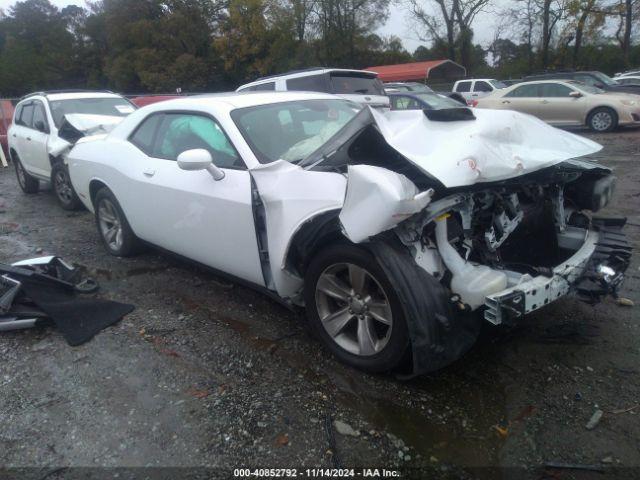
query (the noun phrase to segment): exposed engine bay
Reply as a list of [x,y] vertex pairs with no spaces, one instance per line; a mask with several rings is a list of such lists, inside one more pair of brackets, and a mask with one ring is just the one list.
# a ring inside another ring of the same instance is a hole
[[[413,251],[416,263],[446,285],[463,308],[473,310],[486,306],[485,318],[492,323],[501,323],[509,318],[518,317],[545,305],[574,287],[590,301],[596,301],[601,295],[614,294],[629,261],[631,250],[622,235],[612,240],[604,238],[623,226],[624,220],[604,221],[592,218],[591,214],[606,206],[614,190],[615,178],[608,169],[585,163],[572,162],[516,181],[508,181],[439,199],[418,215],[397,226],[395,230],[403,243]],[[597,281],[599,287],[580,292],[580,279]],[[605,245],[608,258],[594,254]]]

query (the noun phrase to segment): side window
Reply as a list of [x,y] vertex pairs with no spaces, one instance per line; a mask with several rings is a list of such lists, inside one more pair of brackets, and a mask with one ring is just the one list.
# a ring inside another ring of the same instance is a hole
[[136,129],[128,140],[148,155],[152,157],[153,151],[153,143],[155,134],[160,123],[164,115],[162,114],[153,114],[145,119]]
[[470,92],[471,90],[471,81],[461,81],[463,82],[459,82],[456,88],[456,92]]
[[222,168],[244,168],[244,164],[240,157],[222,129],[213,119],[202,115],[186,113],[165,113],[153,142],[153,156],[169,160],[176,160],[179,154],[185,151],[193,149],[205,149],[211,153],[214,164]]
[[517,88],[505,95],[505,97],[527,98],[538,97],[538,90],[539,84],[532,84],[530,85],[523,85]]
[[287,90],[294,91],[305,91],[324,92],[328,92],[327,77],[324,75],[311,75],[297,78],[293,78],[286,81],[287,86]]
[[33,103],[29,103],[24,105],[20,116],[20,120],[19,124],[28,128],[32,128],[32,124],[34,108]]
[[255,91],[274,91],[275,89],[275,82],[266,82],[268,83],[259,84],[252,87],[248,90]]
[[482,81],[476,81],[474,87],[474,91],[479,92],[492,92],[493,90],[491,86],[486,82]]
[[40,131],[44,133],[49,133],[49,128],[44,106],[42,102],[36,101],[34,103],[33,123],[33,128]]
[[590,86],[595,86],[600,83],[593,77],[589,75],[580,74],[576,74],[578,75],[575,75],[575,80],[576,80]]
[[15,109],[13,119],[14,124],[19,125],[21,125],[20,120],[21,115],[22,113],[23,105],[20,105]]
[[540,97],[552,97],[556,98],[561,97],[569,97],[572,90],[568,87],[561,84],[548,83],[546,84],[540,84]]

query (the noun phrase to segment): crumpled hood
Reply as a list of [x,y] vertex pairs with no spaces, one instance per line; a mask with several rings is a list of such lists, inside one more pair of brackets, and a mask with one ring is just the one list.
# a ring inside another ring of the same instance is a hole
[[[63,153],[77,142],[79,134],[85,137],[93,135],[104,134],[109,133],[117,125],[123,121],[125,117],[90,114],[66,114],[63,122],[58,131],[58,135],[48,144],[48,148],[49,154],[55,157]],[[71,130],[67,126],[67,124],[71,126]]]
[[123,121],[126,117],[89,114],[68,114],[64,117],[71,125],[79,131],[89,135],[96,133],[108,133],[117,125]]
[[448,188],[472,185],[476,183],[498,181],[519,176],[557,164],[569,159],[595,153],[602,149],[601,145],[582,137],[550,126],[535,117],[513,111],[481,109],[473,110],[476,120],[442,122],[429,120],[421,110],[380,112],[371,108],[372,115],[380,131],[388,144],[425,172],[438,180]]

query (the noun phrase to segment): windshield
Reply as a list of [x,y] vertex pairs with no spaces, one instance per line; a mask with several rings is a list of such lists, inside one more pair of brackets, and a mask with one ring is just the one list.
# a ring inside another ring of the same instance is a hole
[[457,108],[464,107],[461,103],[450,98],[438,94],[432,93],[433,94],[425,93],[415,93],[414,95],[422,100],[429,105],[432,109],[436,109]]
[[358,114],[363,107],[349,100],[305,100],[256,106],[234,110],[231,115],[236,125],[260,162],[268,163],[281,159],[294,163],[303,160],[327,142]]
[[83,98],[54,101],[50,101],[50,108],[54,123],[57,128],[61,126],[63,118],[67,114],[89,114],[115,116],[123,117],[133,112],[136,108],[124,98],[108,97],[110,98]]
[[588,85],[580,82],[572,81],[573,82],[569,82],[572,86],[586,93],[595,94],[600,94],[605,93],[605,91],[601,89],[594,86]]
[[350,73],[332,72],[331,77],[332,94],[359,94],[380,95],[384,95],[384,88],[382,82],[376,77],[369,75],[348,72]]
[[599,72],[595,72],[594,75],[601,82],[606,85],[617,85],[618,83],[606,74]]
[[507,86],[506,84],[498,80],[491,80],[489,81],[495,88],[499,89],[506,88]]

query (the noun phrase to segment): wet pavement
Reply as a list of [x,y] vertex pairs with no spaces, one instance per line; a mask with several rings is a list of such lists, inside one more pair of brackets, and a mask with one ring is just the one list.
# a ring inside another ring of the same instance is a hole
[[[101,284],[100,296],[135,304],[136,311],[83,346],[70,348],[53,328],[0,334],[0,467],[30,467],[33,478],[70,473],[67,467],[400,467],[407,474],[437,478],[554,478],[604,478],[601,472],[543,468],[549,461],[605,469],[606,477],[632,478],[640,473],[640,335],[638,307],[623,307],[610,300],[593,308],[570,297],[544,308],[511,329],[486,326],[477,345],[464,358],[441,372],[404,382],[389,375],[368,375],[341,365],[308,333],[304,319],[264,296],[169,255],[152,250],[131,259],[109,257],[99,243],[93,219],[88,212],[68,213],[58,207],[50,191],[25,196],[18,190],[13,169],[0,169],[0,261],[7,262],[47,253],[59,255],[95,276]],[[637,250],[640,243],[640,130],[623,130],[611,135],[588,135],[606,146],[596,157],[616,170],[618,184],[616,198],[605,214],[629,216],[627,232]],[[621,294],[637,302],[640,273],[636,255]],[[596,410],[604,411],[603,419],[590,431],[585,426]],[[345,436],[334,427],[334,419],[347,424],[356,432]]]

